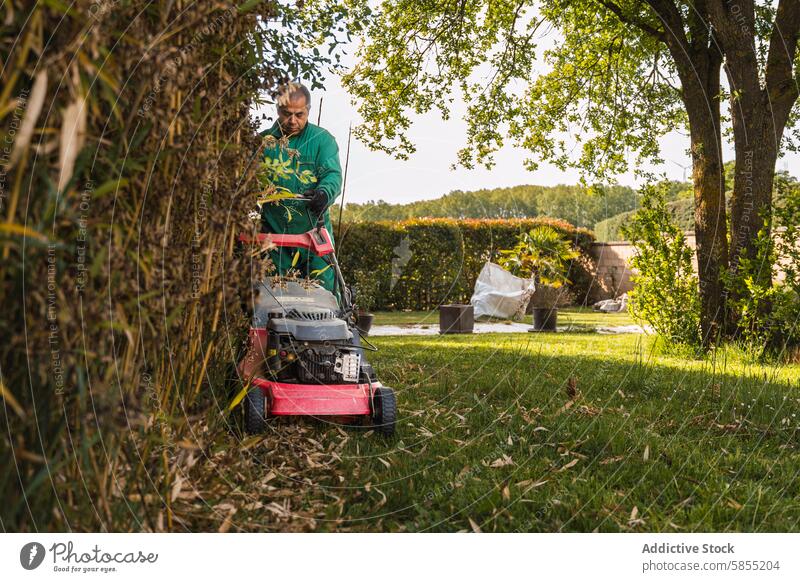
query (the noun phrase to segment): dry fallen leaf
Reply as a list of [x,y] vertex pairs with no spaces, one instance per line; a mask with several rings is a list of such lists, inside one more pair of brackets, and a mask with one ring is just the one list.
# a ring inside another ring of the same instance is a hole
[[732,498],[730,498],[726,501],[728,501],[728,505],[732,508],[736,510],[741,510],[744,506]]
[[177,475],[173,484],[171,492],[171,501],[174,502],[178,497],[181,491],[184,480],[182,475]]
[[574,466],[578,463],[580,459],[579,458],[575,458],[560,468],[559,471],[564,471],[569,469]]
[[646,521],[643,519],[638,517],[639,511],[637,506],[634,506],[631,512],[630,517],[627,524],[631,527],[636,527],[634,526],[643,525]]
[[604,465],[614,463],[621,461],[625,457],[621,456],[615,456],[607,458],[606,458],[600,461],[599,463],[600,465]]
[[574,402],[573,400],[570,400],[558,410],[556,414],[560,414],[567,411],[568,410],[573,406]]
[[86,115],[87,107],[86,103],[81,97],[69,104],[64,111],[59,144],[60,151],[59,156],[59,165],[58,192],[62,192],[71,179],[77,157],[83,145],[86,123]]
[[649,459],[650,453],[650,449],[649,445],[646,445],[643,455],[643,461],[647,462]]
[[225,533],[229,531],[232,524],[232,518],[236,511],[235,509],[225,517],[223,521],[218,530],[218,533]]
[[468,518],[469,523],[474,533],[481,533],[481,530],[477,523],[471,518]]
[[503,454],[501,458],[494,460],[489,466],[493,468],[498,468],[514,464],[512,458],[507,455]]
[[577,378],[573,377],[570,377],[567,383],[566,392],[569,398],[573,400],[577,397],[578,393],[577,386]]
[[46,94],[47,84],[47,72],[43,68],[36,76],[26,105],[24,117],[21,123],[8,164],[12,168],[19,160],[22,156],[23,152],[27,149],[33,135],[37,121],[43,106]]

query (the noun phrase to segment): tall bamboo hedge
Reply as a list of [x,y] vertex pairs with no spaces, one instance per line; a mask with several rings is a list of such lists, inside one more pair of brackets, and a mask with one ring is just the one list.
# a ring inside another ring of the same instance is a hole
[[3,429],[0,438],[0,527],[7,531],[180,529],[168,495],[177,478],[175,460],[185,439],[221,385],[223,372],[236,355],[246,325],[238,299],[245,271],[233,256],[233,242],[253,204],[251,159],[260,147],[251,114],[253,104],[285,75],[301,74],[314,62],[303,58],[293,37],[283,42],[275,27],[263,27],[266,19],[280,17],[278,3],[213,1],[133,2],[118,0],[39,2],[18,1],[3,3],[0,87],[0,305],[0,381]]
[[443,303],[468,302],[472,294],[476,278],[487,260],[497,261],[498,250],[512,248],[519,234],[538,225],[552,226],[582,252],[580,258],[571,263],[569,275],[576,303],[585,303],[592,295],[594,265],[588,251],[595,237],[589,230],[575,227],[563,220],[541,217],[529,219],[416,219],[401,221],[356,222],[344,225],[338,251],[345,279],[372,286],[376,309],[431,309]]

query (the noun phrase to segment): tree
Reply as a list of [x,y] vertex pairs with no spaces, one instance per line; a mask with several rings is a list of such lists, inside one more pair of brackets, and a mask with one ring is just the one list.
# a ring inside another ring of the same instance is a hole
[[[722,154],[721,67],[725,61],[733,87],[732,104],[737,106],[745,88],[749,102],[738,109],[733,131],[737,147],[750,128],[757,127],[761,141],[768,135],[779,138],[796,96],[791,84],[797,37],[796,0],[782,0],[776,12],[763,5],[750,21],[749,34],[729,30],[733,4],[718,0],[698,0],[688,3],[677,0],[558,0],[533,13],[531,2],[502,0],[419,2],[411,0],[385,0],[371,18],[368,41],[359,49],[359,62],[344,82],[359,102],[364,122],[356,134],[371,146],[403,156],[414,149],[405,134],[410,124],[408,112],[422,113],[436,107],[447,117],[454,87],[459,87],[468,103],[467,145],[459,154],[459,162],[468,167],[477,162],[491,166],[493,155],[508,139],[562,168],[576,164],[587,177],[604,178],[628,169],[627,153],[637,153],[637,160],[661,161],[658,138],[671,130],[688,127],[692,160],[702,333],[707,343],[717,336],[725,324],[724,293],[721,277],[729,262]],[[541,52],[548,71],[540,72],[536,66],[537,36],[544,22],[556,27],[562,38]],[[775,156],[751,148],[760,182],[771,184]],[[754,233],[743,231],[740,200],[733,213],[737,254]],[[781,116],[770,121],[758,110],[757,99],[780,106]],[[759,186],[753,190],[762,208],[768,208],[768,191]],[[755,40],[769,38],[769,52],[750,49]],[[761,89],[759,65],[773,71]],[[740,11],[754,12],[752,2]],[[533,169],[537,162],[531,158],[525,163]],[[722,32],[712,20],[728,26]],[[743,60],[736,51],[751,54]]]
[[[783,134],[792,117],[792,111],[799,95],[796,57],[800,22],[800,0],[780,0],[775,8],[774,3],[757,3],[752,0],[715,1],[707,3],[708,18],[725,56],[724,67],[730,88],[730,106],[736,158],[731,205],[731,241],[730,270],[735,274],[742,259],[757,260],[756,244],[763,220],[771,216],[775,164],[780,150]],[[765,284],[770,284],[771,264],[758,269],[758,278]],[[768,225],[765,237],[771,236]]]

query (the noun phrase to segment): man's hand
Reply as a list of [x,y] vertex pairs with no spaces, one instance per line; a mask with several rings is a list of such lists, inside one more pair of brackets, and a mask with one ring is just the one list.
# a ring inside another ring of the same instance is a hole
[[324,212],[328,205],[328,197],[326,192],[321,189],[314,189],[306,192],[304,196],[308,199],[307,206],[315,215],[319,216]]

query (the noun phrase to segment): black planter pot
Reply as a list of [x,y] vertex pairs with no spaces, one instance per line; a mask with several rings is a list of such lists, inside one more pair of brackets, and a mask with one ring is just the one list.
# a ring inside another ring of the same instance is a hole
[[547,307],[541,308],[533,307],[533,327],[528,331],[535,332],[556,332],[557,317],[558,307]]
[[474,327],[474,309],[472,305],[451,304],[453,305],[439,305],[439,311],[440,333],[445,334],[465,333],[469,334],[473,333]]
[[356,326],[364,335],[368,335],[374,320],[374,314],[370,313],[358,313],[356,320]]

